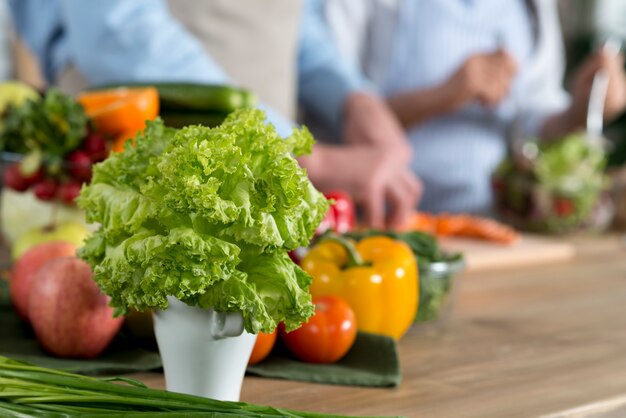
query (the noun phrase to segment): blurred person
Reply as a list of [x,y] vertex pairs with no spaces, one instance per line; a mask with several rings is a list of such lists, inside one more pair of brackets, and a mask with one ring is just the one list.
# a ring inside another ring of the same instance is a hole
[[626,107],[626,80],[622,69],[623,59],[602,50],[589,56],[576,71],[572,81],[570,95],[562,88],[565,63],[556,1],[440,0],[372,0],[361,2],[346,0],[326,0],[322,14],[338,49],[346,54],[379,89],[406,129],[413,149],[412,169],[425,185],[421,208],[430,212],[468,212],[478,214],[492,214],[491,174],[507,153],[507,141],[513,125],[521,137],[559,138],[584,126],[592,78],[601,67],[610,74],[609,94],[606,100],[605,118],[610,121]]
[[0,81],[11,79],[13,74],[12,61],[12,57],[10,39],[9,13],[4,0],[0,0]]
[[269,119],[283,135],[290,132],[292,124],[287,118],[295,117],[296,97],[330,126],[346,132],[350,146],[316,145],[312,154],[299,160],[321,192],[340,188],[351,194],[364,213],[366,224],[376,227],[401,225],[408,217],[420,195],[420,184],[409,168],[410,149],[402,129],[384,102],[372,90],[356,69],[344,61],[333,47],[319,15],[320,3],[315,0],[175,0],[94,1],[76,0],[9,0],[16,29],[38,58],[48,83],[57,85],[66,91],[76,92],[90,85],[118,82],[176,81],[235,84],[252,89],[263,101]]

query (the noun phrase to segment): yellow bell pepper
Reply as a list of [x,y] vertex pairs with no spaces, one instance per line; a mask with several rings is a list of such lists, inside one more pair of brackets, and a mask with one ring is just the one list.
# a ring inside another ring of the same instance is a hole
[[405,334],[413,322],[417,311],[419,298],[418,271],[414,254],[406,243],[382,236],[368,237],[355,244],[341,237],[332,236],[323,239],[320,243],[311,249],[302,260],[302,268],[314,278],[309,291],[313,296],[336,295],[346,300],[355,312],[358,330],[382,334],[398,339]]

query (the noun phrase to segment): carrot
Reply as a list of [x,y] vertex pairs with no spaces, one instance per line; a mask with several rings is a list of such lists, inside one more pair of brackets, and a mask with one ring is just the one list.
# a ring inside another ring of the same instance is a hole
[[407,228],[405,229],[410,230],[419,231],[429,233],[435,235],[437,231],[437,225],[438,221],[436,217],[433,215],[422,212],[415,212],[411,219]]
[[418,212],[413,217],[408,229],[420,231],[435,234],[439,236],[448,236],[467,237],[491,241],[507,245],[515,243],[519,238],[519,234],[512,228],[508,226],[491,219],[463,214],[445,214],[435,215]]

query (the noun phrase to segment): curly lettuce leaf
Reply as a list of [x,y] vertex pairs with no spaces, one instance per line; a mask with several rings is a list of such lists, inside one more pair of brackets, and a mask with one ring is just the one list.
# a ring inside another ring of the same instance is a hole
[[314,313],[308,290],[311,278],[288,259],[287,251],[307,244],[328,208],[327,200],[317,191],[292,155],[310,150],[313,140],[307,129],[295,130],[291,137],[283,140],[271,125],[265,123],[265,114],[257,110],[244,110],[231,113],[222,126],[215,128],[193,126],[178,130],[164,127],[160,121],[150,123],[144,133],[136,138],[137,146],[115,155],[95,167],[92,183],[83,188],[78,203],[86,212],[88,221],[100,223],[100,227],[79,253],[94,269],[95,280],[109,296],[118,314],[133,309],[167,308],[167,296],[173,296],[189,304],[228,312],[239,311],[243,314],[246,330],[255,333],[259,331],[271,332],[279,322],[284,321],[288,329],[294,329]]

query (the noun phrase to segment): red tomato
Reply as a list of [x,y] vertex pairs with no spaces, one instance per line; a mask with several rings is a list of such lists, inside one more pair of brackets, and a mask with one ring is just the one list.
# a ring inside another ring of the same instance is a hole
[[556,198],[553,202],[553,207],[555,212],[561,217],[566,217],[572,214],[574,210],[574,205],[572,201],[568,199],[564,198]]
[[312,363],[330,363],[338,361],[350,350],[356,338],[357,330],[355,314],[351,307],[344,300],[337,296],[323,296],[312,299],[315,306],[315,315],[298,329],[287,334],[282,323],[280,327],[281,337],[289,351],[297,358],[302,361]]
[[252,353],[248,362],[248,365],[253,365],[263,360],[268,356],[272,349],[276,340],[277,332],[276,330],[272,333],[258,333],[256,341]]

